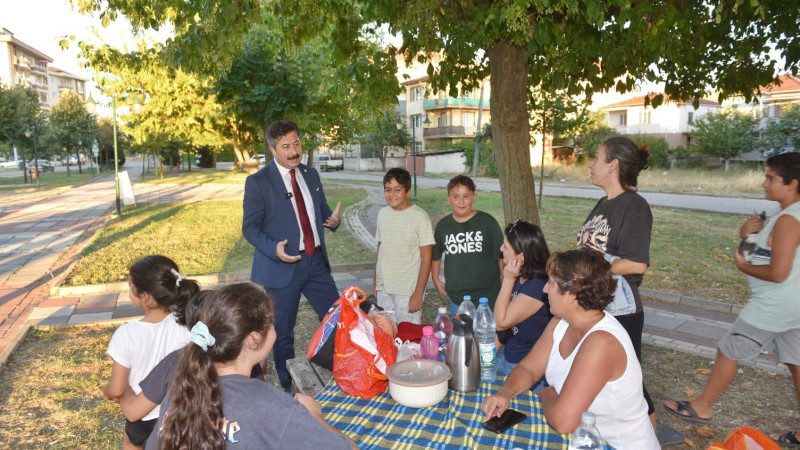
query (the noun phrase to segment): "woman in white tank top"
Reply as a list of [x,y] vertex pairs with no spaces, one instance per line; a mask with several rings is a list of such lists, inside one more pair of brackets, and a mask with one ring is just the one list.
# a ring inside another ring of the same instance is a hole
[[560,433],[570,433],[578,427],[582,412],[591,410],[597,417],[596,425],[603,439],[618,450],[648,450],[661,448],[647,414],[647,406],[643,396],[641,369],[628,334],[614,317],[605,313],[604,308],[613,298],[615,283],[608,264],[600,253],[589,249],[579,249],[553,255],[546,266],[549,280],[545,288],[554,317],[532,350],[511,373],[499,391],[486,399],[482,408],[488,418],[499,416],[508,408],[511,398],[528,389],[544,374],[549,384],[540,394],[544,413],[549,424]]

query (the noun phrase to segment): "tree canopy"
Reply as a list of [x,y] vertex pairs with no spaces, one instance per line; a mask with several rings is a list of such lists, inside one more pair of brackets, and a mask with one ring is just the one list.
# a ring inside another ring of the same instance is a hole
[[727,171],[729,161],[738,157],[743,153],[755,150],[758,142],[757,127],[757,120],[750,114],[734,110],[724,110],[717,113],[709,113],[695,120],[694,124],[695,130],[692,134],[694,150],[709,155],[721,158],[724,162]]
[[769,118],[762,134],[761,148],[763,153],[770,154],[781,153],[787,151],[800,151],[800,106],[796,105],[791,105],[782,112],[781,117],[773,118]]

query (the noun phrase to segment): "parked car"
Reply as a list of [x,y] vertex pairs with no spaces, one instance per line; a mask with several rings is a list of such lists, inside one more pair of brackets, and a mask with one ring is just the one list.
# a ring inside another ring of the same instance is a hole
[[250,161],[252,162],[256,162],[256,160],[258,161],[259,165],[262,165],[266,164],[266,156],[262,154],[258,154],[250,157]]
[[7,160],[9,161],[0,162],[0,168],[19,168],[20,164],[21,161],[17,160]]
[[320,171],[332,171],[343,170],[343,159],[339,159],[333,158],[327,154],[320,154],[315,156],[315,164]]
[[[37,160],[37,169],[39,173],[50,172],[54,172],[54,167],[50,161],[46,160]],[[26,164],[26,169],[30,174],[35,162],[32,160]]]

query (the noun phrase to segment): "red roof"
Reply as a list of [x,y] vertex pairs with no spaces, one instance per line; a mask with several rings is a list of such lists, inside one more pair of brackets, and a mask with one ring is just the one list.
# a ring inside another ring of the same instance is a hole
[[779,80],[779,84],[773,84],[766,86],[759,87],[762,91],[770,93],[788,92],[795,91],[800,91],[800,80],[799,78],[790,74],[785,74],[778,77]]
[[[652,105],[652,99],[656,97],[659,93],[654,93],[643,96],[639,96],[604,106],[600,109],[609,109],[632,106],[644,106],[646,97],[650,97]],[[699,99],[699,103],[702,105],[708,105],[717,106],[720,104],[711,100],[703,99]],[[686,104],[691,104],[691,101],[680,102],[676,100],[671,100],[668,94],[664,94],[664,103],[670,102]]]

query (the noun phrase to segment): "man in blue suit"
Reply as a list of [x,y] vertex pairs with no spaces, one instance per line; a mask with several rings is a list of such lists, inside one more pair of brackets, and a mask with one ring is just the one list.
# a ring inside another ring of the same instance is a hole
[[281,385],[288,392],[291,388],[291,379],[286,367],[286,360],[294,358],[294,329],[301,293],[305,296],[321,320],[340,295],[333,280],[324,239],[323,226],[335,231],[339,224],[341,201],[332,212],[327,202],[318,171],[301,163],[302,152],[297,124],[283,119],[272,123],[267,130],[267,142],[274,157],[271,162],[254,174],[247,177],[244,192],[242,233],[255,248],[250,280],[263,286],[274,296],[276,311],[275,327],[277,338],[272,352]]

